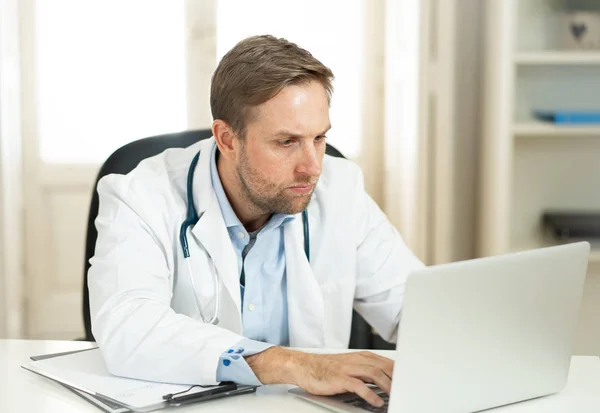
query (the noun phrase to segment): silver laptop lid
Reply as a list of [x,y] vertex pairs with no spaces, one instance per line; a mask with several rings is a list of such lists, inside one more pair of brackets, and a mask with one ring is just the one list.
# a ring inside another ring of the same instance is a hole
[[406,298],[399,334],[389,412],[471,412],[532,398],[560,391],[566,382],[586,272],[590,246],[587,242],[566,245],[430,267],[415,271],[409,276],[406,286]]

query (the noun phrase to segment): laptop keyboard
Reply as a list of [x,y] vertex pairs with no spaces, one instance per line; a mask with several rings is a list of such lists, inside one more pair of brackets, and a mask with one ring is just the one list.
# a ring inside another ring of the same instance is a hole
[[343,402],[364,410],[375,413],[387,413],[388,409],[389,401],[389,395],[382,390],[377,390],[375,391],[384,401],[384,405],[379,408],[371,405],[360,397],[352,398]]

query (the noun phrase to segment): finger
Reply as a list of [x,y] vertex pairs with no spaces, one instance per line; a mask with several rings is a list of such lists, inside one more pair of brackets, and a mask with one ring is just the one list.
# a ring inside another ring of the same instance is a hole
[[367,364],[376,366],[383,370],[388,377],[392,378],[394,365],[394,361],[386,357],[381,356],[376,354],[369,351],[361,351],[359,352],[348,353],[344,355],[346,358],[345,362],[349,364]]
[[391,380],[380,368],[372,366],[366,365],[355,365],[350,368],[348,373],[352,376],[360,379],[364,382],[374,384],[378,386],[382,390],[389,394],[391,390]]
[[348,378],[347,382],[346,391],[351,392],[356,394],[362,398],[370,404],[376,407],[381,407],[384,405],[384,401],[373,391],[360,380],[351,378]]
[[386,357],[381,356],[371,352],[365,351],[358,354],[363,358],[370,361],[364,364],[370,364],[380,368],[390,379],[392,378],[394,366],[394,361]]

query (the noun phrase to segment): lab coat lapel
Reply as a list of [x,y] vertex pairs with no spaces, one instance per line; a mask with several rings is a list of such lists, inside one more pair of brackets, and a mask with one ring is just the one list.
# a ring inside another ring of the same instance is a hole
[[204,248],[212,260],[216,268],[220,278],[233,301],[238,312],[241,311],[239,278],[238,274],[237,259],[235,252],[224,222],[218,202],[215,198],[208,208],[201,216],[198,222],[192,230],[192,234],[196,237],[198,241]]
[[[303,224],[301,213],[297,218],[285,226],[284,235],[286,263],[288,309],[289,338],[291,347],[320,348],[325,346],[324,325],[324,305],[322,293],[318,283],[313,273],[309,262],[305,254],[304,247]],[[309,208],[309,223],[311,222]]]
[[[194,176],[193,188],[195,205],[200,219],[191,231],[193,235],[205,250],[213,261],[218,273],[219,277],[230,296],[237,310],[241,330],[241,304],[239,279],[236,254],[225,225],[217,198],[213,188],[210,176],[210,156],[215,143],[213,138],[202,143],[200,150],[200,158]],[[224,304],[221,311],[228,311]]]

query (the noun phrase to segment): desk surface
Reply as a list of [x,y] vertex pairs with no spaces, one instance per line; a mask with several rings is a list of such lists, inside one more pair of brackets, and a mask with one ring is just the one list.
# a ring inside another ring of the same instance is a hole
[[[88,348],[93,344],[84,342],[12,340],[0,340],[0,413],[23,412],[64,412],[90,412],[97,413],[101,410],[54,382],[22,369],[20,365],[28,361],[29,356]],[[573,357],[568,384],[564,391],[559,394],[488,411],[495,413],[572,413],[600,413],[600,359],[596,357]],[[321,408],[287,394],[288,386],[279,385],[261,387],[256,394],[239,396],[168,410],[182,413],[208,411],[212,413],[231,412],[259,412],[263,413],[288,411],[293,412],[327,412]],[[377,352],[390,357],[394,357],[394,352],[383,352]]]

